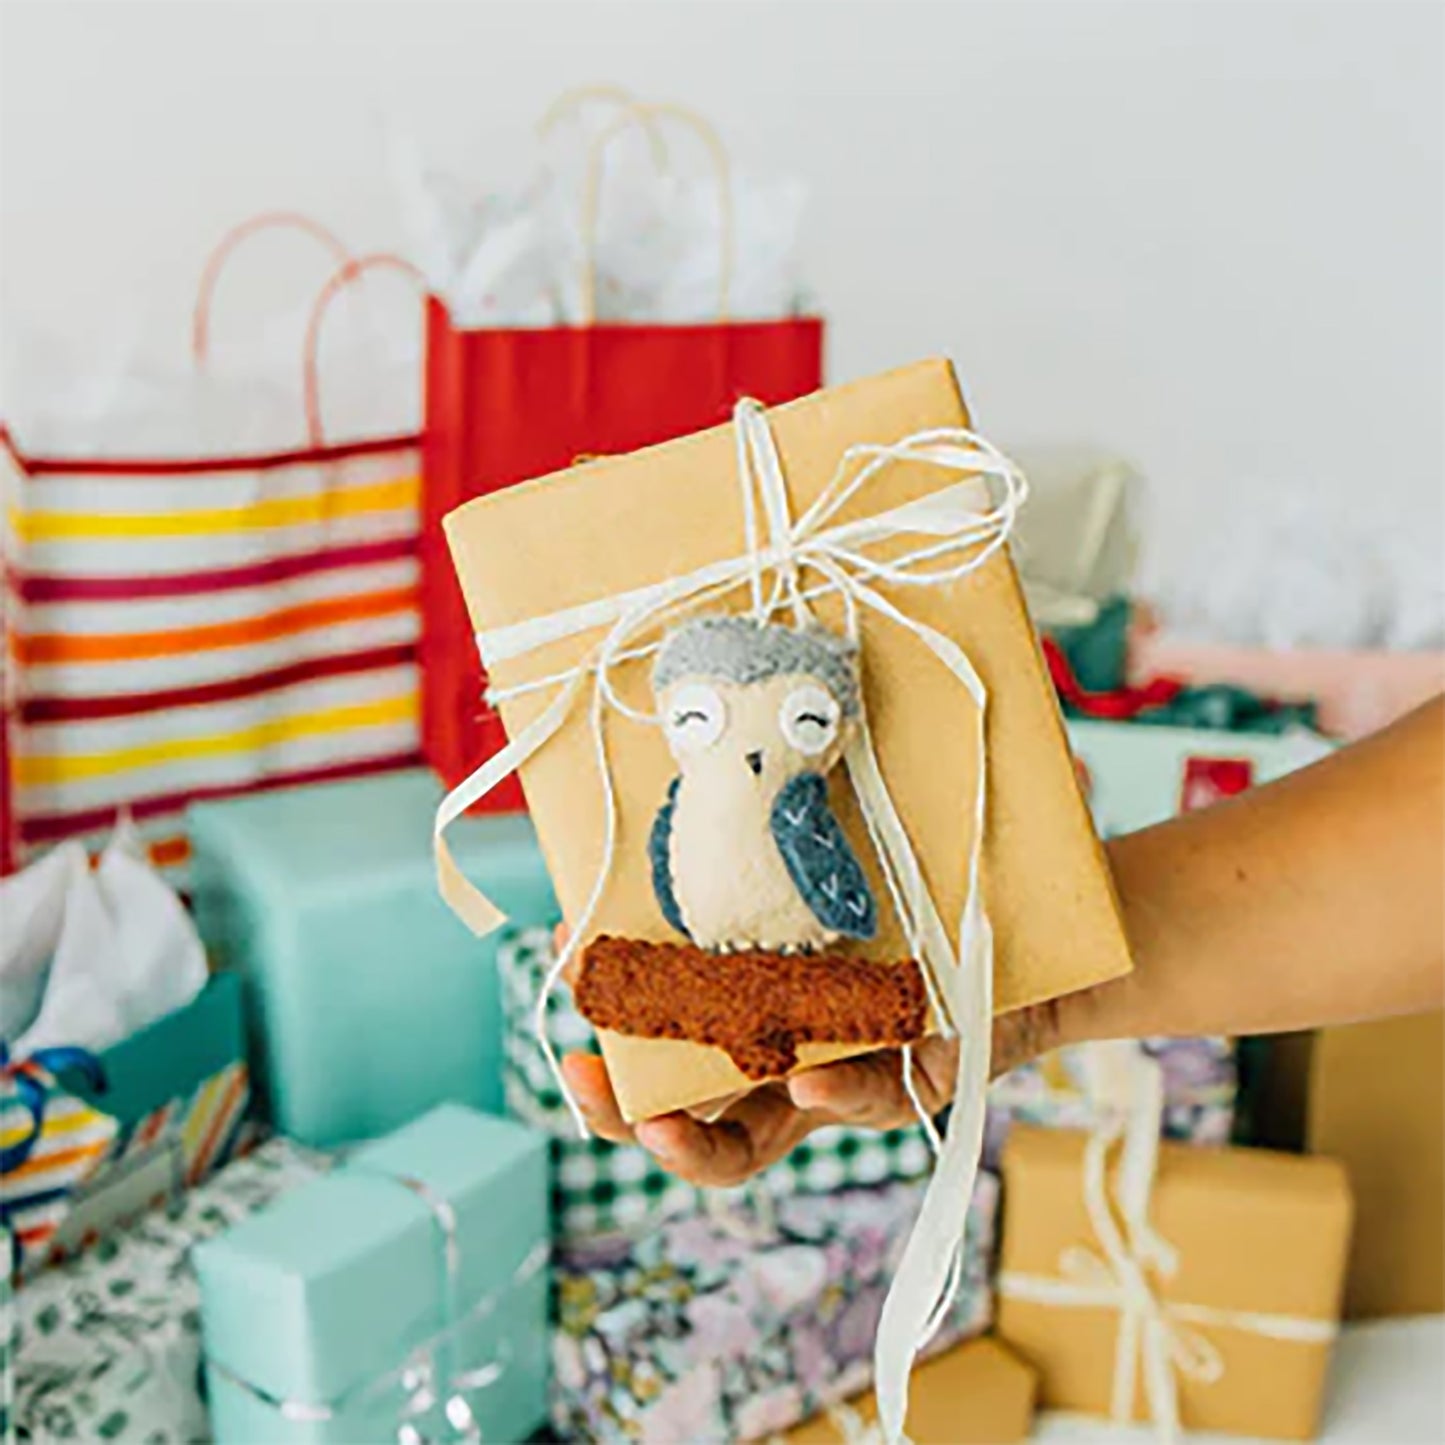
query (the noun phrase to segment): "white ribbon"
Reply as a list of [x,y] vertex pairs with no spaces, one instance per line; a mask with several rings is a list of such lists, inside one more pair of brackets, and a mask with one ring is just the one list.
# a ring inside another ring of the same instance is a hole
[[[1159,1062],[1138,1050],[1135,1094],[1126,1114],[1116,1114],[1087,1140],[1083,1173],[1084,1199],[1098,1250],[1076,1245],[1061,1252],[1057,1277],[1005,1271],[996,1282],[999,1295],[1045,1306],[1117,1309],[1120,1313],[1111,1396],[1111,1417],[1120,1424],[1132,1420],[1141,1365],[1147,1406],[1159,1440],[1174,1445],[1181,1432],[1177,1385],[1178,1377],[1210,1385],[1224,1375],[1224,1360],[1217,1346],[1195,1327],[1230,1328],[1285,1342],[1326,1343],[1338,1333],[1333,1320],[1224,1309],[1163,1300],[1150,1280],[1152,1271],[1167,1280],[1178,1270],[1177,1250],[1155,1233],[1147,1218],[1156,1175],[1163,1093]],[[1109,1198],[1108,1165],[1110,1150],[1123,1140],[1117,1195],[1122,1231]]]
[[[982,1143],[992,1015],[992,936],[978,884],[986,814],[985,687],[966,655],[950,638],[907,614],[878,589],[948,585],[976,572],[1005,545],[1028,489],[1020,470],[985,439],[960,427],[919,432],[891,445],[860,444],[847,449],[829,483],[799,520],[791,520],[787,486],[764,409],[748,399],[735,408],[734,420],[746,550],[688,574],[477,635],[482,659],[488,669],[566,638],[604,627],[608,630],[576,667],[489,694],[493,703],[548,688],[556,694],[542,713],[441,803],[433,830],[440,888],[452,908],[479,934],[498,926],[504,915],[459,872],[444,841],[445,828],[554,738],[591,684],[587,709],[604,810],[604,842],[593,887],[546,979],[535,1010],[538,1040],[582,1135],[587,1129],[544,1029],[546,1000],[586,938],[614,861],[617,808],[606,740],[608,710],[650,723],[613,691],[612,668],[656,651],[656,634],[673,616],[692,612],[746,586],[754,616],[763,621],[786,606],[799,625],[812,619],[810,604],[824,594],[842,597],[849,636],[857,638],[860,609],[866,608],[918,638],[960,684],[968,700],[978,779],[967,868],[968,890],[956,953],[927,885],[919,859],[885,783],[864,712],[845,759],[883,876],[913,957],[920,961],[939,1028],[960,1040],[951,1122],[944,1141],[929,1127],[938,1162],[879,1323],[875,1362],[880,1421],[890,1445],[902,1441],[911,1363],[948,1310],[960,1279],[964,1227]],[[836,521],[841,509],[895,462],[930,465],[968,478],[903,506],[848,522]],[[868,549],[902,537],[916,543],[893,558],[872,556]],[[999,485],[996,501],[985,478]]]

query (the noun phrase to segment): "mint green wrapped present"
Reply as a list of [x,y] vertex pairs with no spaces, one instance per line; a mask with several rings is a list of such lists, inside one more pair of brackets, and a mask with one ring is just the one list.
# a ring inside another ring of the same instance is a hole
[[365,1445],[461,1437],[516,1442],[543,1425],[547,1412],[547,1295],[548,1185],[546,1138],[525,1127],[457,1105],[443,1105],[196,1251],[208,1395],[214,1433],[219,1445]]
[[[202,936],[219,965],[245,974],[252,1012],[253,1056],[258,1089],[278,1131],[319,1149],[380,1137],[448,1099],[496,1113],[502,1104],[500,1002],[493,943],[476,940],[437,896],[430,836],[441,790],[429,772],[410,770],[379,777],[286,790],[198,806],[190,812],[195,909]],[[459,860],[516,918],[541,924],[557,917],[549,881],[530,823],[521,816],[462,819],[454,831]]]
[[1146,725],[1142,723],[1070,719],[1066,726],[1080,781],[1101,836],[1107,838],[1152,825],[1280,777],[1328,755],[1333,745],[1317,734],[1301,727],[1277,734],[1235,732],[1222,729]]

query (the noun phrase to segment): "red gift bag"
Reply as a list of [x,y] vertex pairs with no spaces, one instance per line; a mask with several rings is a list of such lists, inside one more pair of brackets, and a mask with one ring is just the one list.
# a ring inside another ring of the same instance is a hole
[[[422,741],[425,757],[452,787],[505,743],[502,725],[483,703],[484,682],[471,630],[440,526],[441,517],[474,497],[566,467],[583,456],[627,452],[723,423],[743,395],[773,406],[818,389],[823,385],[823,321],[816,316],[742,322],[727,320],[727,270],[730,242],[726,234],[718,321],[704,324],[599,324],[547,329],[459,328],[440,299],[429,300],[426,339],[422,530]],[[691,113],[664,106],[635,106],[599,138],[584,235],[595,218],[597,153],[623,125],[669,114],[699,129],[716,157],[722,152],[714,134]],[[523,806],[515,777],[490,793],[483,807],[505,811]],[[726,162],[719,167],[726,195]],[[591,277],[584,285],[590,308]]]

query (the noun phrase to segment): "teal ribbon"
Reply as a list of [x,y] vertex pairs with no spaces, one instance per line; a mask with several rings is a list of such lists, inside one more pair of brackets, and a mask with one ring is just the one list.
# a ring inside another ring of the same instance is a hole
[[0,1175],[19,1168],[31,1155],[42,1134],[45,1116],[51,1096],[62,1092],[53,1077],[67,1070],[78,1072],[90,1088],[102,1092],[106,1086],[104,1072],[97,1057],[90,1051],[77,1046],[59,1046],[38,1049],[24,1059],[12,1059],[8,1044],[0,1040],[0,1080],[10,1084],[20,1105],[30,1115],[27,1130],[17,1143],[0,1148]]

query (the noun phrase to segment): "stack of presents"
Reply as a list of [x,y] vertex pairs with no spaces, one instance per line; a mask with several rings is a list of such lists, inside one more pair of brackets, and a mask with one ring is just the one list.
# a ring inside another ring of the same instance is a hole
[[[6,590],[6,786],[0,1149],[3,1428],[30,1440],[285,1442],[860,1440],[872,1428],[874,1337],[935,1163],[931,1128],[823,1129],[737,1189],[700,1191],[667,1174],[643,1147],[579,1136],[547,1056],[599,1046],[566,986],[546,995],[562,913],[575,919],[603,846],[595,780],[537,753],[520,792],[509,778],[449,829],[451,855],[508,919],[481,940],[438,895],[432,835],[444,793],[538,717],[526,692],[500,715],[484,705],[472,633],[664,579],[726,550],[695,518],[737,517],[732,433],[577,467],[726,422],[738,394],[780,404],[821,386],[821,325],[788,286],[781,302],[748,269],[778,195],[734,175],[737,240],[668,298],[629,293],[649,255],[625,245],[626,215],[594,217],[579,301],[531,284],[506,246],[494,276],[466,249],[416,242],[428,286],[425,415],[419,432],[308,438],[254,452],[65,454],[11,429],[13,579]],[[1146,1289],[1150,1318],[1171,1329],[1172,1406],[1185,1427],[1304,1439],[1315,1432],[1338,1319],[1441,1311],[1441,1024],[1436,1018],[1239,1045],[1224,1039],[1149,1040],[1140,1054],[1161,1084],[1148,1220],[1171,1252]],[[1086,566],[1025,572],[1042,648],[1003,554],[943,602],[1009,729],[988,734],[986,768],[1009,826],[984,835],[1004,1007],[1114,974],[1108,888],[1084,803],[1105,837],[1263,783],[1325,753],[1354,670],[1323,659],[1308,691],[1177,651],[1109,590],[1110,510]],[[953,1292],[913,1374],[907,1432],[918,1443],[1024,1439],[1037,1407],[1159,1418],[1145,1380],[1120,1393],[1118,1364],[1141,1305],[1109,1275],[1087,1171],[1114,1115],[1091,1051],[1074,1049],[1018,1068],[993,1083]],[[967,423],[950,367],[931,362],[774,413],[788,480],[819,489],[846,448]],[[951,691],[918,683],[938,755],[904,817],[945,834],[925,795],[974,744]],[[1095,914],[1048,922],[1007,850],[1043,839]],[[669,112],[601,91],[579,98],[599,150],[634,125],[648,148]],[[1411,680],[1371,692],[1369,726],[1440,685],[1438,656]],[[482,526],[452,531],[469,619],[438,522],[483,492]],[[1028,980],[1008,939],[1048,926],[1043,963]],[[897,712],[877,710],[878,748],[894,785]],[[1073,476],[1091,508],[1118,480],[1086,467]],[[909,673],[865,630],[891,686]],[[593,758],[584,719],[564,746]],[[677,1094],[669,1063],[647,1086]],[[465,578],[484,555],[484,598]]]

